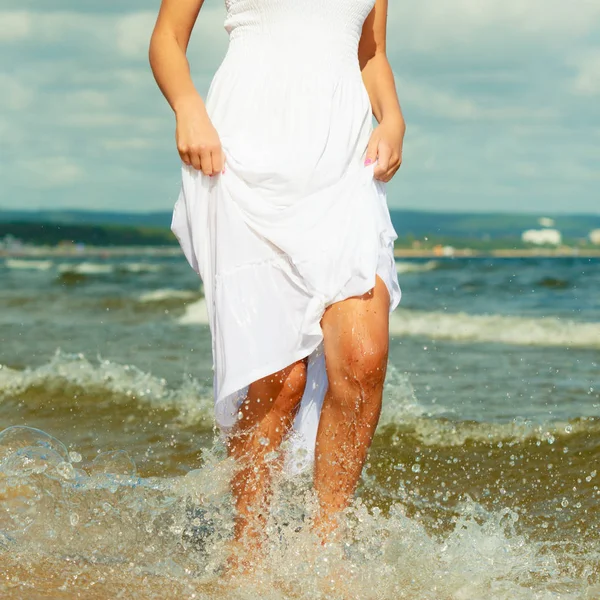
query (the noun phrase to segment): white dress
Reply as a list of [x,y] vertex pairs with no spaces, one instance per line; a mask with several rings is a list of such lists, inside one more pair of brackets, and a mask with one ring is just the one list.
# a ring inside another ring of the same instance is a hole
[[307,386],[294,427],[292,449],[305,451],[288,453],[288,471],[296,472],[311,464],[322,399],[327,387],[320,321],[326,306],[349,297],[363,294],[374,287],[376,274],[382,278],[390,294],[390,311],[399,304],[400,294],[393,254],[394,232],[386,202],[385,185],[373,178],[374,165],[364,166],[365,152],[373,128],[371,105],[361,77],[357,51],[363,23],[374,5],[374,0],[226,0],[227,15],[225,25],[230,37],[228,51],[213,80],[206,99],[207,110],[220,137],[226,160],[226,173],[210,177],[183,164],[181,192],[174,208],[172,227],[189,262],[203,280],[212,340],[216,421],[225,433],[235,424],[248,384],[309,356]]

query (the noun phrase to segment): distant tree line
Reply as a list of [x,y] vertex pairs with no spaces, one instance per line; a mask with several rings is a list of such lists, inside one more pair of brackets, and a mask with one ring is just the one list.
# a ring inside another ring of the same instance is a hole
[[0,239],[9,234],[25,243],[33,245],[43,245],[54,246],[67,243],[80,244],[95,246],[157,246],[176,245],[177,241],[170,229],[134,226],[62,224],[38,222],[24,222],[0,222]]
[[[23,221],[0,222],[0,240],[9,234],[27,244],[42,246],[56,246],[60,244],[84,244],[88,246],[168,246],[177,245],[177,241],[169,228],[162,227],[103,224],[85,224]],[[431,249],[437,246],[451,246],[457,249],[470,248],[477,251],[485,251],[499,249],[522,249],[531,248],[532,244],[524,242],[517,235],[508,235],[493,237],[488,235],[479,237],[464,235],[416,235],[410,232],[404,232],[398,227],[399,237],[395,244],[397,248],[412,248]],[[578,238],[568,238],[563,241],[565,245],[583,248],[591,246],[589,240]]]

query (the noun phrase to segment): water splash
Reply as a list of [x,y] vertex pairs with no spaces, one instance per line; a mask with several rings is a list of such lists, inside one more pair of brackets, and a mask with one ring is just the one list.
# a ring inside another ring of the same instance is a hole
[[[65,585],[74,572],[83,574],[101,590],[117,577],[133,598],[164,597],[175,590],[188,590],[189,598],[340,598],[438,600],[442,599],[475,600],[485,597],[495,600],[582,598],[582,589],[594,589],[586,579],[569,577],[559,557],[542,543],[530,540],[519,528],[518,513],[508,508],[489,512],[468,497],[458,506],[449,535],[434,534],[417,518],[409,518],[402,504],[395,502],[386,513],[376,507],[370,509],[359,499],[344,513],[343,543],[321,546],[310,532],[310,512],[314,502],[306,480],[280,482],[274,498],[274,505],[266,528],[268,556],[253,576],[224,584],[223,572],[232,525],[232,512],[228,486],[232,465],[220,446],[204,451],[202,467],[178,478],[141,478],[136,475],[135,465],[123,450],[74,463],[64,444],[42,431],[24,427],[11,427],[0,433],[0,496],[3,508],[0,519],[0,562],[21,572],[20,580],[48,568],[65,575]],[[140,582],[151,576],[153,595]]]

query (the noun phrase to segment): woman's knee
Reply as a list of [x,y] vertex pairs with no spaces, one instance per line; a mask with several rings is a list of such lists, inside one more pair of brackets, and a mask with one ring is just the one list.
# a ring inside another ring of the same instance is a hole
[[387,340],[380,340],[369,337],[358,340],[354,340],[344,345],[336,355],[334,361],[328,361],[328,371],[338,384],[351,386],[364,390],[373,390],[383,386],[386,372],[388,353],[388,345]]

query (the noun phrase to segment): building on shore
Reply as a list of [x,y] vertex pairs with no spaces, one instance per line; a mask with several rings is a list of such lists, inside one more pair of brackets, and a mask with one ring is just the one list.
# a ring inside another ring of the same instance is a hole
[[548,245],[559,246],[562,241],[562,237],[561,232],[556,229],[545,228],[543,229],[533,229],[527,230],[522,233],[522,242],[538,245]]
[[596,230],[592,230],[589,234],[589,238],[592,244],[596,245],[600,245],[600,229],[594,229]]

